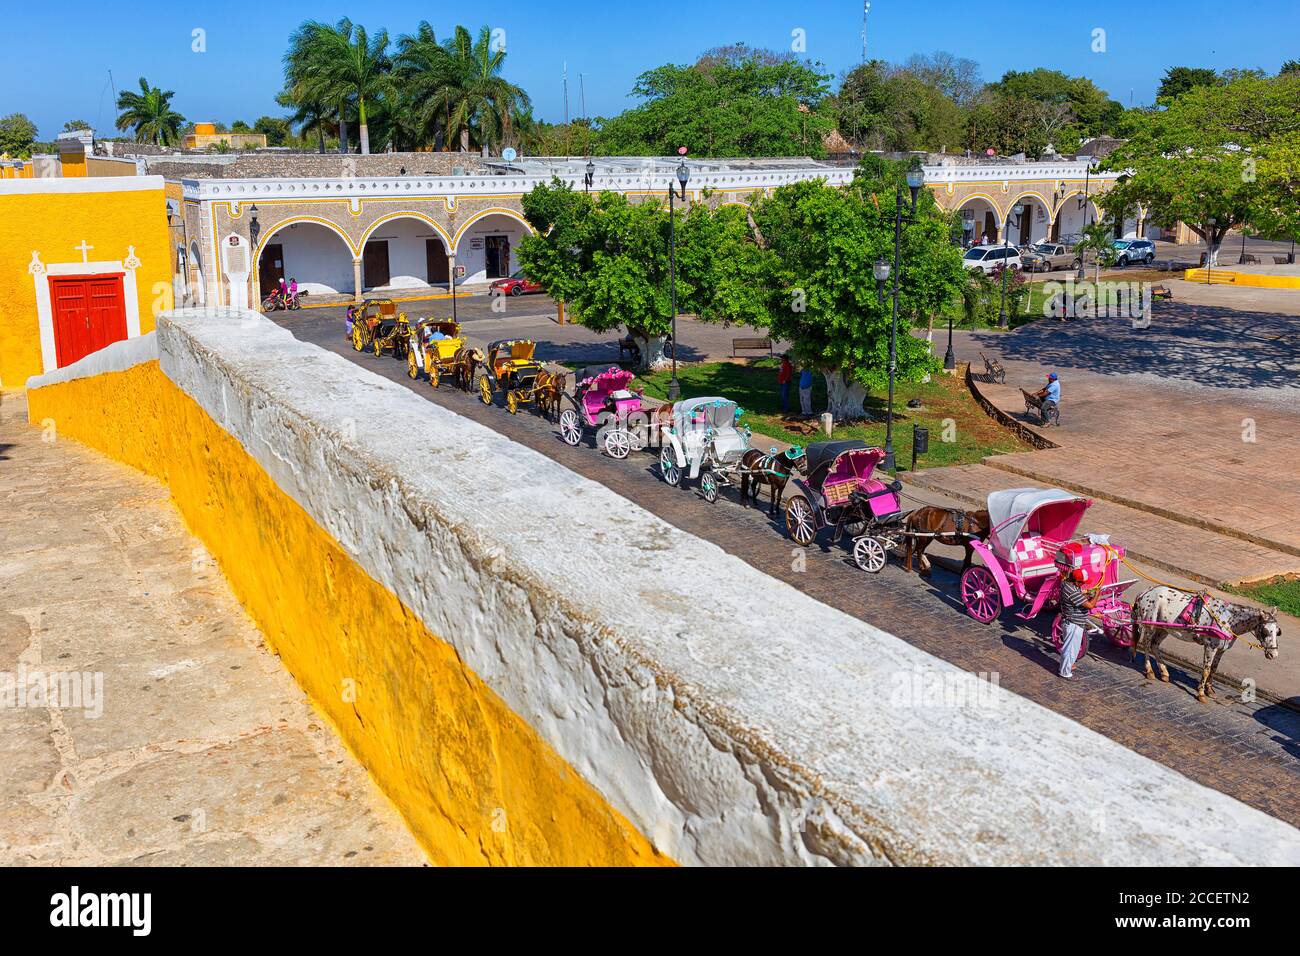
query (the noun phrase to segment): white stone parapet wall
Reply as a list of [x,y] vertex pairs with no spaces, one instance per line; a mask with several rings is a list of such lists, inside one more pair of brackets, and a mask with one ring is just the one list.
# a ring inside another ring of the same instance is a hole
[[202,407],[370,574],[457,651],[466,664],[662,851],[684,864],[977,864],[1300,865],[1300,832],[805,595],[539,454],[290,334],[254,312],[186,309],[159,319],[158,348],[163,372]]

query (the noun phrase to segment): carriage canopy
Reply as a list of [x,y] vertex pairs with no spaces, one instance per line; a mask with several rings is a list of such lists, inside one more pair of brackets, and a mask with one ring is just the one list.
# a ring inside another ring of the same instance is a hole
[[737,408],[736,403],[722,397],[702,397],[677,403],[674,407],[674,425],[677,430],[684,432],[707,425],[717,429],[734,428]]
[[820,491],[829,475],[833,474],[844,477],[855,477],[860,480],[867,480],[884,457],[884,451],[859,440],[844,440],[810,444],[806,450],[808,485]]
[[1040,537],[1057,544],[1063,544],[1073,537],[1086,511],[1091,505],[1091,500],[1060,489],[1023,488],[993,492],[988,495],[987,503],[994,542],[1003,555],[1010,553],[1016,541],[1024,535]]
[[635,373],[617,366],[605,365],[595,365],[578,369],[574,374],[574,381],[579,388],[583,387],[585,383],[588,390],[608,393],[626,388],[635,377]]

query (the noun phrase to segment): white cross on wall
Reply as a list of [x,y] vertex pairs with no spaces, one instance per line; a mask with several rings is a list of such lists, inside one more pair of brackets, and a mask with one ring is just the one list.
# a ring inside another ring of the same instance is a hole
[[73,248],[80,251],[83,257],[83,263],[88,263],[88,252],[94,248],[93,246],[87,244],[86,240],[83,239],[80,245]]

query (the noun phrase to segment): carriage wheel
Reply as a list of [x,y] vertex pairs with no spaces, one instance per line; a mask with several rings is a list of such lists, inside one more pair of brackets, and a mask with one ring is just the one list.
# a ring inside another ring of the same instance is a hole
[[507,391],[506,400],[506,408],[510,414],[517,414],[519,405],[519,396],[516,390],[511,390]]
[[419,376],[419,366],[416,350],[408,350],[407,357],[407,373],[409,378],[413,380],[417,380]]
[[814,516],[811,506],[805,497],[801,495],[797,495],[788,502],[786,510],[786,523],[788,532],[793,540],[802,546],[807,547],[811,545],[816,535]]
[[489,378],[486,374],[479,378],[478,385],[479,395],[482,402],[486,405],[493,405],[493,397],[492,386]]
[[996,579],[988,569],[979,565],[973,565],[961,575],[960,584],[962,599],[968,613],[975,620],[987,624],[996,619],[1002,610],[1002,600]]
[[[1062,618],[1058,613],[1054,619],[1050,639],[1055,650],[1059,653],[1062,649],[1064,641]],[[1089,648],[1089,629],[1085,627],[1079,652],[1075,662],[1080,661],[1087,655]]]
[[364,350],[365,346],[365,342],[362,324],[358,322],[353,325],[351,340],[355,351],[360,352]]
[[700,489],[702,497],[709,503],[714,503],[718,500],[719,491],[718,482],[716,477],[712,471],[706,471],[701,475],[700,482]]
[[428,375],[431,387],[435,389],[439,386],[441,378],[441,372],[435,362],[430,362]]
[[582,436],[582,429],[576,410],[566,409],[560,414],[559,425],[562,438],[566,444],[576,447],[580,444]]
[[660,473],[664,481],[671,486],[676,486],[680,483],[682,475],[671,447],[665,446],[661,452],[660,459]]
[[617,429],[606,432],[604,439],[604,450],[611,457],[618,460],[627,459],[631,450],[631,439],[629,434],[626,430]]
[[853,554],[855,563],[862,570],[873,574],[878,573],[885,567],[887,560],[887,551],[880,539],[873,537],[862,537],[855,540]]
[[1131,608],[1128,604],[1121,603],[1113,612],[1105,617],[1105,626],[1106,634],[1113,646],[1123,648],[1131,648],[1134,644],[1134,632]]

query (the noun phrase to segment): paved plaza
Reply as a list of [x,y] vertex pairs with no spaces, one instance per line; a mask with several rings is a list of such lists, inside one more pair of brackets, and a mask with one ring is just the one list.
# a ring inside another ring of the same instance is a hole
[[[0,783],[0,865],[420,865],[426,858],[395,811],[313,708],[243,611],[201,543],[186,530],[163,485],[82,446],[28,424],[25,397],[9,392],[0,406],[0,496],[6,503],[0,550],[0,673],[27,679],[26,705],[0,708],[0,750],[6,770]],[[87,676],[78,707],[48,706],[30,690],[49,675]]]

